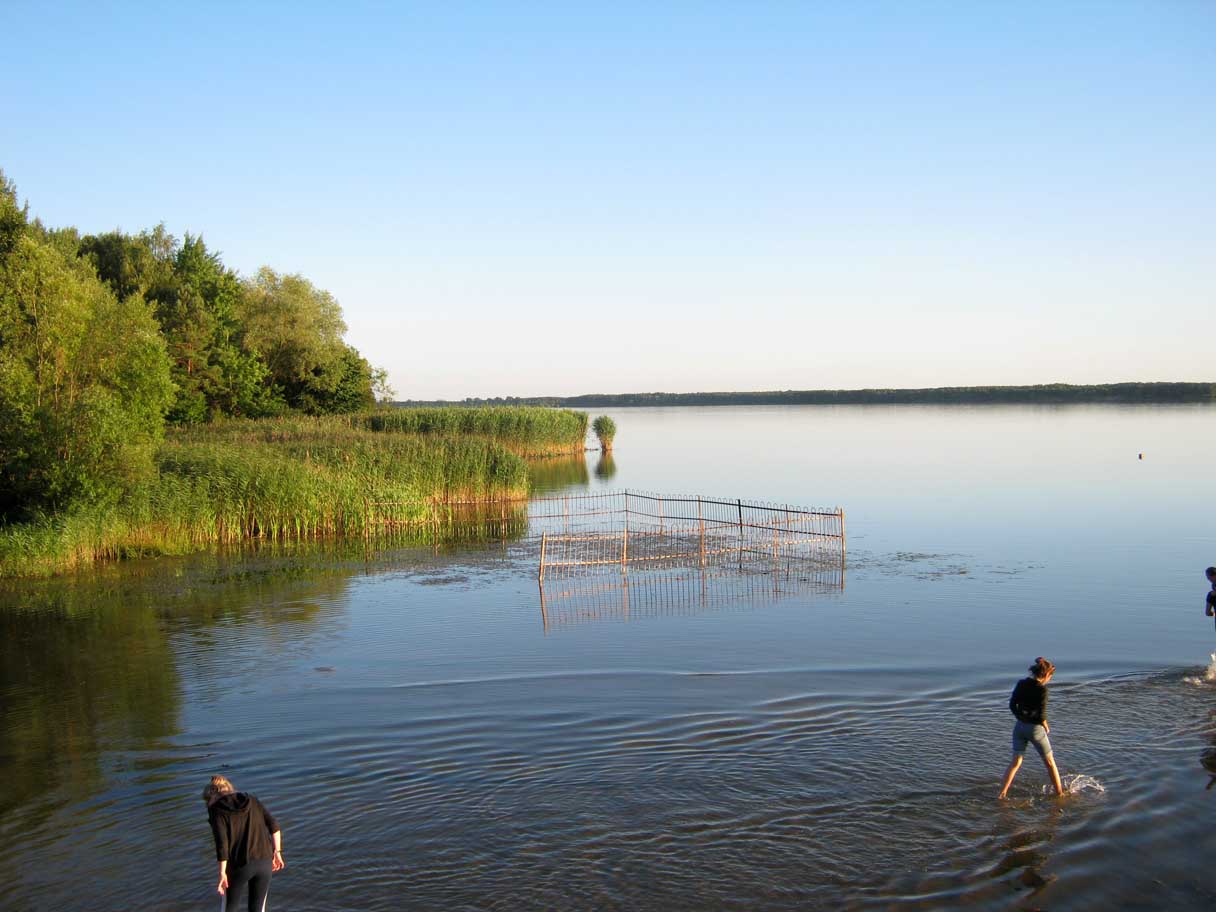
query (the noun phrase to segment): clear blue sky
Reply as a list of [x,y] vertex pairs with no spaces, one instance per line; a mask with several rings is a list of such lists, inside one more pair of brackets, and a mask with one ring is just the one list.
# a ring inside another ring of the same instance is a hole
[[0,0],[5,63],[0,78],[0,165],[47,224],[135,231],[164,221],[173,233],[196,232],[246,275],[262,264],[303,274],[338,297],[350,326],[349,341],[389,372],[400,397],[1146,380],[1216,380],[1216,1],[1068,2],[528,3],[55,4]]

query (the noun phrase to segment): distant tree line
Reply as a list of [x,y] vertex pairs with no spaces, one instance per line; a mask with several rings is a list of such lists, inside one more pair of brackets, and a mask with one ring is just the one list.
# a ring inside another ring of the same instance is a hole
[[801,390],[734,392],[588,394],[569,397],[541,397],[467,398],[458,402],[398,402],[397,405],[465,405],[469,406],[528,405],[569,408],[696,405],[845,404],[948,404],[1043,403],[1048,404],[1087,403],[1216,403],[1216,383],[1196,382],[1154,382],[1087,385],[1055,384],[1024,386],[949,387],[913,389]]
[[388,394],[385,376],[342,339],[346,330],[337,300],[299,275],[281,275],[264,266],[252,277],[241,277],[197,236],[172,237],[162,225],[135,235],[119,231],[83,236],[76,228],[47,228],[19,205],[15,185],[0,172],[0,521],[12,521],[127,492],[154,471],[152,456],[167,424],[189,425],[227,416],[261,417],[298,412],[313,414],[349,412],[374,403],[377,392]]

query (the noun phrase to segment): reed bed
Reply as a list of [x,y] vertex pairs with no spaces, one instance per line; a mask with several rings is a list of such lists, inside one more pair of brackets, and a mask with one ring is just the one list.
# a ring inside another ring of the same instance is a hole
[[535,407],[514,406],[510,407],[454,407],[394,408],[363,416],[366,426],[373,430],[432,436],[474,436],[491,440],[520,456],[542,456],[584,452],[589,417],[583,412]]
[[17,525],[0,526],[0,577],[43,575],[86,568],[98,562],[140,555],[177,554],[249,540],[296,541],[320,537],[369,536],[409,525],[434,524],[437,504],[510,500],[527,497],[529,485],[527,463],[501,444],[481,436],[444,436],[388,432],[367,427],[366,416],[292,417],[276,419],[227,421],[169,434],[159,453],[157,478],[119,503],[97,504]]

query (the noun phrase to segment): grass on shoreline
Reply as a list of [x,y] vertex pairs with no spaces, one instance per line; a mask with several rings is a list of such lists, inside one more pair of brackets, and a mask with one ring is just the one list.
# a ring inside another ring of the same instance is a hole
[[[456,423],[456,430],[441,430],[429,418],[394,420],[395,413],[315,418],[299,416],[265,420],[233,420],[170,432],[158,454],[156,479],[119,503],[97,504],[0,528],[0,578],[45,575],[88,568],[99,562],[134,556],[177,554],[250,540],[295,541],[309,538],[378,535],[386,530],[386,520],[400,524],[434,518],[433,504],[498,501],[526,497],[529,488],[528,465],[503,441],[510,438],[515,446],[562,452],[580,416],[539,409],[511,409],[512,415]],[[437,428],[425,432],[404,430],[416,425]],[[503,409],[475,409],[468,412],[499,412]],[[547,414],[574,416],[549,420]]]

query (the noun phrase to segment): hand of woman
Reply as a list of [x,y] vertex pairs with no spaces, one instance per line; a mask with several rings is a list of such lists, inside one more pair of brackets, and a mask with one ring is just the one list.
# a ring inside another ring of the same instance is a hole
[[275,850],[272,861],[272,871],[277,872],[285,868],[285,862],[281,850]]
[[217,891],[220,895],[226,894],[229,884],[226,873],[222,873],[218,882]]

